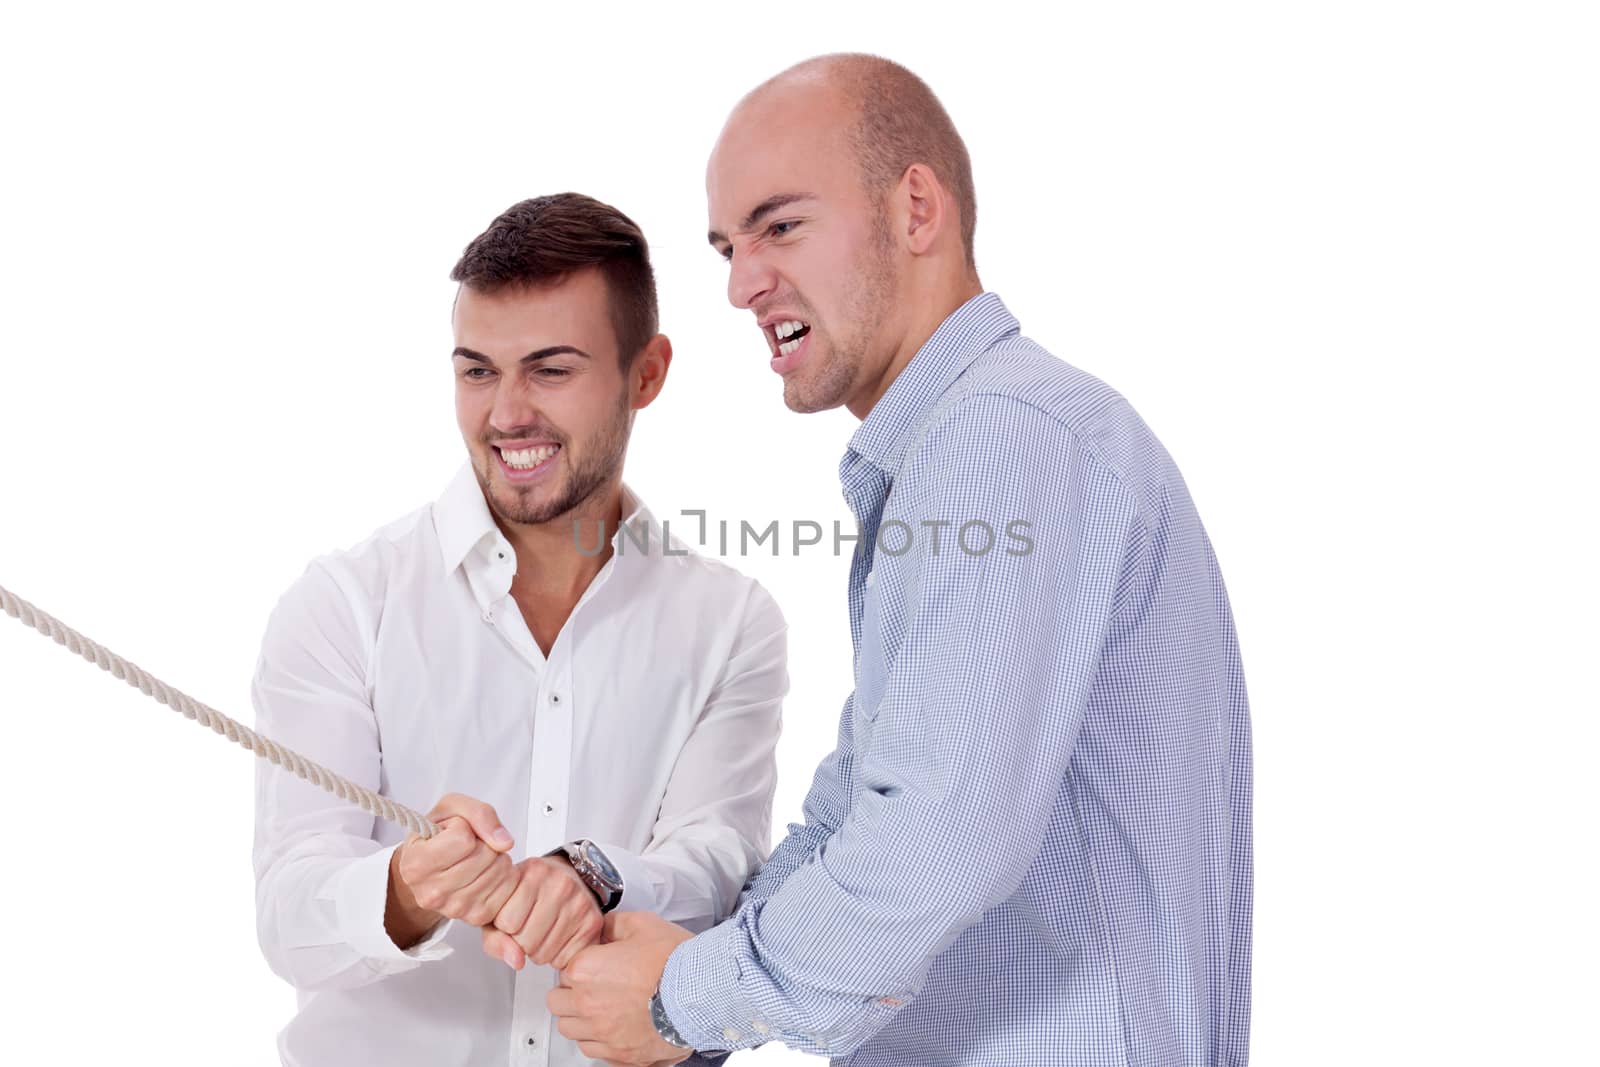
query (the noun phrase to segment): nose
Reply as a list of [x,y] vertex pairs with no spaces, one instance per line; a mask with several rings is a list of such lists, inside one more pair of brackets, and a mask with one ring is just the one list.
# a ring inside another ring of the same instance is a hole
[[731,263],[728,286],[728,297],[731,304],[738,309],[748,309],[773,292],[777,284],[776,272],[757,254],[736,252]]
[[515,373],[502,374],[496,385],[489,420],[492,429],[503,434],[520,429],[531,421],[532,410],[521,374]]

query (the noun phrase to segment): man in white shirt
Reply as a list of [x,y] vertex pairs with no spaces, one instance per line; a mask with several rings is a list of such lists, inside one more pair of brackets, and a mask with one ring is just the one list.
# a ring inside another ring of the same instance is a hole
[[264,763],[258,775],[255,860],[259,937],[270,966],[298,989],[298,1011],[278,1039],[286,1065],[589,1064],[552,1025],[545,1000],[567,958],[598,935],[602,910],[647,910],[699,929],[725,917],[767,850],[781,700],[787,686],[784,621],[772,598],[754,581],[673,541],[621,479],[632,415],[659,395],[672,357],[670,342],[657,332],[654,284],[643,234],[623,214],[583,196],[564,194],[515,204],[469,245],[451,276],[461,283],[453,315],[456,410],[470,460],[435,502],[383,527],[355,548],[318,558],[284,595],[269,622],[252,690],[259,729],[352,780],[407,802],[442,796],[433,813],[444,832],[420,841]]

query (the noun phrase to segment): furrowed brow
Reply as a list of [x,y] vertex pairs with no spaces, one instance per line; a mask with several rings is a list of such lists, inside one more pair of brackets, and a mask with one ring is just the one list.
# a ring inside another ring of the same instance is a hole
[[[815,194],[800,192],[778,193],[758,203],[741,222],[737,232],[741,234],[748,233],[756,229],[768,216],[785,207],[798,202],[815,199]],[[726,235],[716,230],[710,230],[707,236],[708,242],[714,247],[720,249],[730,243]]]

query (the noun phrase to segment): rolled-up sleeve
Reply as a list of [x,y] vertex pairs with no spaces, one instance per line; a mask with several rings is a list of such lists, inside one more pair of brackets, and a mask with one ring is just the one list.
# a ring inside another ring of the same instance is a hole
[[[393,943],[384,926],[391,848],[374,839],[374,817],[265,761],[258,761],[256,776],[255,870],[258,939],[273,971],[303,991],[359,986],[449,955],[444,939],[449,923],[441,923],[419,943],[404,951]],[[354,603],[328,567],[314,562],[280,600],[270,618],[251,687],[258,731],[358,784],[378,790],[382,771],[378,734],[366,679],[371,639]]]
[[[920,445],[916,469],[926,472],[933,515],[904,514],[891,495],[888,513],[914,525],[923,519],[983,520],[996,530],[1019,518],[1032,522],[1032,551],[957,551],[929,552],[924,544],[894,564],[905,616],[902,640],[886,661],[879,699],[865,707],[858,679],[853,784],[844,819],[806,861],[766,895],[754,895],[731,921],[682,945],[671,957],[662,980],[662,998],[678,1030],[699,1048],[738,1049],[778,1039],[810,1053],[842,1056],[860,1047],[920,992],[934,958],[985,913],[1014,894],[1037,856],[1071,755],[1102,650],[1128,545],[1139,537],[1135,502],[1089,445],[1064,432],[1056,422],[1017,400],[979,395],[954,407]],[[998,455],[992,432],[997,423],[1012,429]],[[1040,470],[1054,471],[1049,499],[1040,497]]]

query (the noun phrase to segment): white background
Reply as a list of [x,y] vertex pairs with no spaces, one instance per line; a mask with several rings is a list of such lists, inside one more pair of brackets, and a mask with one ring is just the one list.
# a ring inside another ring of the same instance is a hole
[[[1594,431],[1597,269],[1596,35],[1585,5],[1390,2],[1151,4],[887,9],[861,3],[577,10],[579,6],[213,5],[16,5],[0,29],[0,301],[0,583],[202,700],[249,719],[247,686],[268,609],[308,561],[433,498],[460,461],[448,366],[448,271],[464,243],[516,199],[573,188],[618,204],[651,238],[675,361],[664,399],[637,422],[629,478],[661,514],[695,506],[729,519],[845,518],[834,471],[852,419],[788,414],[750,316],[726,306],[723,264],[704,244],[703,160],[728,109],[742,92],[789,63],[824,50],[873,50],[907,63],[939,91],[976,160],[979,270],[1040,342],[1123,390],[1178,458],[1218,550],[1239,620],[1256,726],[1255,1063],[1569,1062],[1594,1056],[1595,891],[1582,857],[1595,849]],[[293,1001],[254,946],[249,757],[8,620],[0,620],[0,705],[7,729],[0,777],[5,1061],[266,1064]],[[818,551],[741,563],[774,591],[791,622],[792,657],[777,816],[792,819],[849,686],[843,560]],[[801,1062],[775,1047],[750,1062]]]

